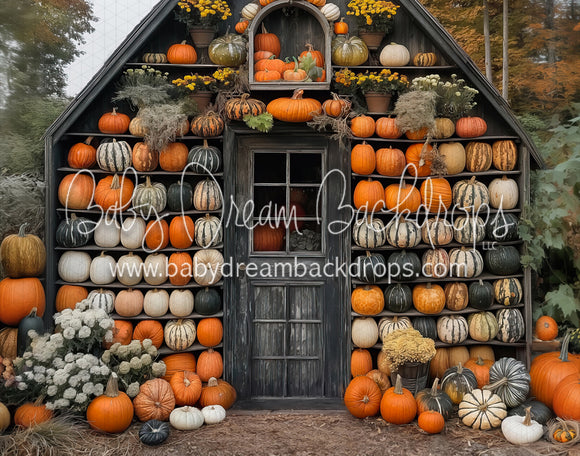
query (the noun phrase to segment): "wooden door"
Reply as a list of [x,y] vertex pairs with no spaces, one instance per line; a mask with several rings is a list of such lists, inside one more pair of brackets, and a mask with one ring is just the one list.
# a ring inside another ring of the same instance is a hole
[[[336,264],[346,264],[349,259],[348,245],[350,229],[338,234],[329,234],[328,223],[350,216],[347,210],[339,210],[341,194],[351,191],[339,173],[334,172],[327,176],[329,170],[343,171],[347,164],[334,143],[326,137],[302,131],[298,134],[229,137],[224,143],[233,153],[229,160],[236,174],[228,189],[236,208],[229,204],[229,220],[225,221],[227,241],[233,269],[240,270],[229,282],[226,298],[226,375],[236,388],[242,407],[314,407],[335,406],[342,396],[347,378],[347,363],[349,323],[345,307],[348,278],[334,270]],[[260,250],[261,244],[254,236],[258,228],[247,227],[271,219],[280,207],[294,207],[296,212],[289,225],[279,229],[285,238],[274,249]]]

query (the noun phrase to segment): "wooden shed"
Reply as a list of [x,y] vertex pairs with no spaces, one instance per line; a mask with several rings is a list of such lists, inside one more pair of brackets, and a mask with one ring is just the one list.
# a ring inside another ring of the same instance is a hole
[[[57,227],[73,213],[96,223],[104,217],[99,207],[72,210],[64,207],[58,195],[63,179],[78,172],[66,159],[71,146],[92,136],[94,145],[111,138],[133,145],[142,139],[129,133],[111,135],[96,128],[100,116],[116,106],[120,112],[135,116],[129,104],[112,102],[118,80],[125,69],[142,67],[144,52],[165,52],[173,44],[190,39],[185,25],[174,20],[175,0],[161,0],[125,40],[46,133],[46,237],[48,257],[46,283],[48,307],[47,318],[54,313],[57,293],[64,285],[83,286],[87,291],[136,289],[145,295],[163,290],[170,294],[184,289],[196,294],[209,288],[217,291],[222,304],[210,314],[196,311],[178,317],[194,321],[197,328],[202,320],[215,317],[223,323],[223,340],[211,348],[223,357],[223,377],[237,388],[239,407],[302,408],[339,407],[350,376],[351,353],[354,348],[350,325],[364,317],[351,310],[352,289],[369,283],[342,270],[367,252],[387,258],[402,248],[385,242],[371,249],[361,246],[353,239],[352,228],[358,218],[351,209],[356,184],[370,178],[385,187],[401,180],[374,172],[367,176],[352,173],[350,160],[351,148],[365,141],[376,149],[393,147],[403,150],[423,140],[351,137],[343,148],[330,132],[319,132],[301,123],[278,122],[269,133],[261,133],[240,122],[227,122],[222,135],[205,138],[187,132],[176,140],[191,149],[205,141],[221,150],[224,165],[211,178],[223,190],[222,205],[177,211],[166,208],[159,214],[169,222],[185,214],[194,221],[207,215],[221,218],[224,239],[209,248],[224,255],[224,277],[208,283],[194,278],[184,283],[160,282],[144,279],[130,285],[118,279],[106,284],[98,284],[81,271],[104,251],[119,265],[122,256],[137,256],[146,263],[151,255],[187,254],[190,258],[206,250],[195,242],[189,247],[175,247],[172,243],[154,252],[142,245],[133,248],[119,242],[103,247],[92,238],[84,245],[68,248],[56,242]],[[510,169],[491,168],[445,176],[451,186],[474,177],[487,188],[494,179],[505,176],[517,185],[517,204],[508,210],[489,209],[488,215],[507,214],[517,220],[530,196],[530,166],[542,166],[532,142],[500,95],[455,41],[417,0],[401,0],[393,29],[382,45],[392,41],[406,45],[412,57],[419,52],[434,52],[438,62],[430,67],[408,65],[390,68],[411,78],[437,73],[444,79],[457,74],[479,91],[474,114],[486,120],[488,130],[481,137],[434,139],[433,143],[457,142],[465,146],[474,142],[491,146],[497,141],[513,141],[517,146],[517,163]],[[249,68],[251,96],[267,103],[301,86],[308,96],[322,101],[330,98],[332,73],[342,68],[333,64],[330,54],[334,20],[329,21],[324,11],[304,0],[276,0],[260,9],[249,26]],[[440,285],[465,284],[464,289],[481,280],[499,287],[505,278],[517,295],[504,303],[494,302],[487,310],[495,314],[508,308],[522,317],[521,334],[513,341],[480,341],[468,336],[455,345],[436,339],[437,348],[492,346],[496,357],[513,356],[529,364],[532,337],[531,272],[520,267],[508,274],[492,273],[486,258],[484,270],[470,276],[431,278],[420,275],[405,283],[411,288],[432,281]],[[253,80],[253,40],[262,23],[281,38],[284,56],[297,55],[308,41],[324,53],[326,79],[311,83],[258,83]],[[296,224],[282,228],[279,247],[265,251],[258,245],[258,232],[247,228],[259,221],[262,210],[270,204],[295,210]],[[204,173],[157,170],[126,174],[135,186],[150,180],[166,186],[185,181],[195,188],[206,180]],[[177,77],[194,72],[210,74],[219,67],[212,63],[180,64],[148,64]],[[154,320],[164,325],[179,318],[168,310],[161,315],[145,311],[124,317],[115,312],[115,319],[134,322]],[[518,238],[506,241],[477,237],[476,248],[484,258],[488,250],[503,245],[522,251],[524,245]],[[394,313],[388,307],[370,318],[376,327],[382,318],[426,316],[414,308]],[[460,310],[445,309],[436,315],[426,315],[435,321],[443,317],[467,317],[482,310],[468,305]],[[164,341],[160,351],[163,356],[178,352],[200,353],[211,349],[197,340],[182,350],[171,350]],[[220,26],[220,33],[235,25],[246,2],[230,1],[235,15]],[[95,166],[83,174],[97,183],[113,173]],[[382,69],[375,57],[352,70],[356,72]],[[432,247],[423,240],[407,249],[420,257]],[[383,278],[373,281],[382,291],[402,281]],[[454,239],[439,247],[449,252],[466,246]],[[376,338],[368,349],[375,365],[381,342]],[[128,210],[112,214],[120,224],[133,214]],[[345,16],[348,1],[335,1],[341,16]],[[394,217],[389,211],[375,215],[386,224]],[[418,177],[417,188],[429,177]],[[388,113],[371,113],[375,120]],[[356,25],[350,22],[351,33],[356,35]]]

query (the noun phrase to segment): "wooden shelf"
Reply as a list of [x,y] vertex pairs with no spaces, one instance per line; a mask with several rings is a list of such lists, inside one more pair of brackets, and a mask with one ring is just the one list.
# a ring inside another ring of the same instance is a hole
[[[498,136],[492,135],[487,136],[483,136],[467,138],[463,138],[454,136],[449,138],[441,139],[432,139],[431,143],[454,142],[463,142],[482,141],[513,140],[519,143],[519,137],[515,136],[508,136],[502,135]],[[365,138],[361,137],[352,137],[351,141],[381,142],[396,143],[406,143],[410,144],[417,143],[424,143],[426,140],[414,140],[403,138],[392,139],[388,138],[372,137]],[[382,116],[387,116],[387,113],[383,113]]]
[[183,64],[161,63],[157,63],[135,62],[129,62],[125,63],[125,67],[137,67],[139,68],[145,65],[153,67],[166,68],[168,69],[173,68],[202,69],[216,69],[222,67],[222,65],[212,64]]
[[109,289],[113,288],[118,289],[130,289],[128,288],[137,289],[184,289],[214,287],[222,287],[224,282],[221,280],[211,285],[206,286],[198,284],[192,279],[188,284],[181,286],[173,285],[168,282],[158,285],[151,285],[143,281],[135,285],[129,286],[123,284],[117,281],[104,285],[95,284],[89,281],[81,282],[67,282],[59,279],[55,281],[56,285],[74,285],[92,288],[96,288]]
[[[81,137],[101,137],[122,138],[142,140],[142,137],[129,134],[107,134],[99,132],[67,132],[62,136]],[[185,135],[183,136],[177,136],[175,141],[182,140],[196,140],[194,139],[211,141],[214,140],[219,140],[223,139],[223,135],[221,135],[210,137],[205,137],[189,135]]]
[[184,350],[178,351],[171,350],[171,349],[164,345],[158,349],[158,355],[163,356],[175,354],[180,353],[186,353],[193,352],[202,351],[206,350],[210,348],[215,349],[222,348],[224,344],[220,343],[219,345],[212,347],[207,347],[197,343],[191,346]]
[[[485,273],[476,277],[470,278],[451,277],[437,278],[420,277],[407,281],[383,280],[377,281],[372,284],[377,285],[383,285],[396,284],[398,283],[411,285],[419,283],[425,283],[432,282],[430,283],[447,282],[470,282],[482,280],[487,281],[493,281],[506,278],[516,278],[520,279],[523,278],[523,273],[511,275],[501,276]],[[368,285],[370,284],[353,278],[351,281],[352,285]]]
[[[79,247],[68,248],[56,245],[55,250],[60,251],[82,251],[127,252],[143,252],[147,254],[164,253],[188,251],[193,251],[206,250],[199,246],[193,246],[184,249],[172,247],[167,247],[163,249],[151,250],[146,250],[142,248],[131,249],[121,246],[110,247],[106,248],[92,244]],[[208,247],[208,248],[220,250],[223,249],[223,244],[217,244],[217,245]]]
[[[168,171],[159,170],[157,171],[144,172],[140,171],[134,171],[138,175],[150,175],[171,176],[178,177],[184,175],[190,177],[223,177],[223,172],[218,172],[210,174],[197,173],[189,171],[184,172],[180,171],[172,172]],[[100,169],[100,168],[83,169],[79,169],[67,167],[61,167],[57,168],[57,172],[75,173],[80,172],[89,171],[93,174],[104,174],[106,175],[121,174]],[[127,174],[130,178],[132,174]]]
[[[392,252],[404,250],[425,250],[433,248],[430,244],[420,243],[419,245],[412,247],[407,247],[403,249],[399,247],[395,247],[390,245],[384,245],[380,247],[372,248],[366,248],[353,245],[351,248],[352,251],[360,252],[364,252],[368,251],[373,252],[379,252],[383,251]],[[507,245],[519,245],[523,244],[523,240],[509,241],[505,242],[501,241],[493,241],[484,241],[476,243],[476,247],[484,247],[486,242],[487,243],[495,242],[496,244]],[[448,249],[453,248],[470,247],[474,244],[461,244],[456,242],[452,242],[445,245],[438,245],[434,247]]]
[[[466,177],[470,178],[474,176],[477,177],[496,176],[511,175],[520,175],[522,171],[518,170],[507,171],[491,170],[484,172],[464,172],[456,174],[441,176],[447,179],[452,178],[461,178]],[[398,182],[402,179],[407,181],[414,180],[425,180],[429,178],[436,178],[437,176],[429,175],[431,176],[414,176],[407,174],[400,176],[387,176],[379,174],[362,175],[360,174],[352,173],[352,179],[365,179],[370,178],[377,179],[394,180]]]
[[492,312],[507,308],[524,308],[524,302],[518,303],[520,304],[507,306],[500,304],[495,304],[488,309],[484,310],[477,309],[469,306],[463,310],[453,311],[446,308],[438,314],[425,314],[413,309],[406,312],[396,313],[397,312],[385,311],[375,315],[363,315],[355,312],[351,312],[351,318],[362,317],[430,317],[437,318],[444,315],[459,315],[475,313],[486,311]]
[[[436,340],[435,345],[436,348],[446,348],[462,346],[469,345],[485,345],[498,346],[518,348],[525,347],[527,342],[521,342],[521,341],[510,343],[497,340],[496,339],[484,342],[471,339],[468,338],[464,341],[460,343],[454,344],[449,344]],[[378,343],[370,348],[378,349],[382,349],[382,343]]]
[[[161,216],[166,215],[170,216],[191,215],[222,214],[222,209],[218,210],[208,211],[190,210],[181,212],[163,211],[156,215]],[[59,207],[56,210],[61,213],[66,213],[64,212],[79,214],[94,214],[103,216],[102,215],[106,212],[98,209],[68,209]],[[124,211],[119,214],[127,217],[142,216],[138,211],[133,212],[129,211]],[[120,212],[111,212],[107,211],[107,214],[116,215]],[[148,217],[147,220],[153,220],[153,217]]]
[[204,315],[194,312],[189,315],[184,317],[180,317],[173,315],[169,313],[159,317],[153,317],[143,313],[133,317],[124,317],[114,313],[110,317],[116,320],[158,320],[165,321],[169,320],[186,319],[194,319],[215,318],[219,318],[223,317],[223,310],[217,313],[212,315]]
[[395,70],[398,72],[401,72],[405,70],[410,70],[417,71],[421,70],[430,72],[431,73],[441,70],[458,70],[457,66],[453,65],[424,66],[397,66],[399,67],[391,66],[386,67],[379,65],[368,65],[354,66],[348,67],[337,65],[332,65],[333,70],[339,69],[338,70],[347,68],[355,72],[358,70],[380,70],[384,69]]

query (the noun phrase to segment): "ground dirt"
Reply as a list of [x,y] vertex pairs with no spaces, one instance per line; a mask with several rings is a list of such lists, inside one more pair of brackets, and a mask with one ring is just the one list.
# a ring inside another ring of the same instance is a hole
[[[440,456],[463,455],[492,456],[524,456],[557,455],[580,456],[580,444],[575,447],[560,447],[543,440],[528,446],[513,446],[503,438],[500,430],[486,431],[475,431],[465,426],[456,418],[448,421],[444,433],[437,435],[428,435],[418,428],[416,422],[402,426],[391,425],[378,418],[356,419],[345,411],[300,412],[296,411],[250,412],[232,410],[220,425],[204,426],[196,431],[186,432],[173,430],[168,440],[160,447],[147,447],[138,443],[138,425],[134,425],[120,437],[108,437],[91,434],[95,447],[132,449],[125,454],[144,456],[180,456],[185,455],[222,456],[250,456],[290,455],[295,456],[318,455],[374,455],[403,455]],[[113,452],[120,455],[126,451]]]

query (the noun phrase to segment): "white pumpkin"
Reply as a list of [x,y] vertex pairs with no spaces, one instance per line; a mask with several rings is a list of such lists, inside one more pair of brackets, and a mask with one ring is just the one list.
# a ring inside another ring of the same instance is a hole
[[169,309],[170,313],[178,317],[186,317],[190,315],[193,311],[194,307],[194,294],[189,290],[186,289],[182,290],[173,290],[169,298]]
[[117,277],[118,281],[127,286],[132,286],[137,284],[142,280],[143,270],[143,261],[137,254],[136,256],[131,252],[128,254],[120,257],[117,263]]
[[490,205],[494,208],[500,208],[504,210],[507,210],[516,208],[519,200],[519,193],[518,186],[515,180],[503,176],[501,179],[499,178],[492,180],[488,187],[490,200]]
[[354,319],[352,324],[351,331],[352,341],[355,346],[362,348],[368,348],[372,347],[377,343],[379,334],[378,330],[378,326],[373,317],[360,317]]
[[407,48],[403,45],[392,42],[384,47],[381,52],[379,58],[381,65],[388,67],[396,67],[405,66],[409,63],[410,59],[410,54]]
[[204,424],[204,416],[200,410],[194,407],[185,406],[176,408],[170,413],[169,420],[170,423],[175,429],[184,431],[198,429]]
[[261,9],[259,4],[255,3],[248,3],[248,4],[244,6],[241,12],[242,17],[250,21],[254,18],[259,11]]
[[527,407],[525,416],[514,415],[506,418],[502,421],[501,428],[504,437],[511,443],[517,445],[532,443],[538,441],[543,435],[543,426],[539,423],[531,419],[531,407]]
[[122,224],[121,228],[120,239],[122,245],[129,249],[137,249],[142,247],[146,229],[146,224],[143,218],[135,216],[135,217],[125,219]]
[[63,281],[73,283],[78,283],[86,281],[90,276],[91,257],[87,252],[77,251],[66,251],[61,256],[58,262],[58,272],[59,276]]
[[212,424],[216,424],[221,422],[225,419],[226,415],[226,410],[220,405],[211,405],[203,408],[201,411],[203,415],[205,423],[209,425]]
[[104,248],[109,248],[116,247],[120,242],[121,227],[114,217],[102,217],[99,221],[95,228],[94,235],[94,241],[97,246]]
[[168,278],[167,273],[167,267],[168,261],[166,255],[161,253],[156,253],[148,255],[145,259],[143,270],[143,278],[146,283],[153,286],[157,286],[166,282]]
[[166,314],[168,310],[169,306],[169,295],[166,290],[160,289],[148,290],[144,298],[143,309],[145,313],[149,316],[154,317],[160,317]]
[[320,10],[329,22],[337,21],[340,17],[340,9],[336,4],[330,3],[326,3],[325,5],[320,8]]
[[217,249],[204,249],[204,250],[197,251],[193,257],[193,278],[200,286],[208,286],[216,283],[222,278],[222,269],[224,261],[223,255]]
[[111,313],[114,308],[114,304],[116,296],[114,292],[110,290],[106,290],[101,288],[101,289],[92,290],[88,295],[87,300],[89,300],[91,308],[96,309],[104,309],[107,313]]
[[116,263],[113,257],[102,252],[99,256],[93,258],[90,267],[90,279],[94,284],[101,285],[111,284],[116,278]]

